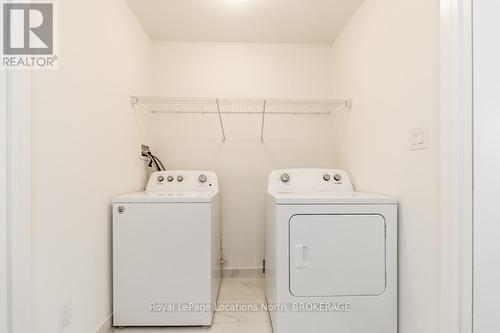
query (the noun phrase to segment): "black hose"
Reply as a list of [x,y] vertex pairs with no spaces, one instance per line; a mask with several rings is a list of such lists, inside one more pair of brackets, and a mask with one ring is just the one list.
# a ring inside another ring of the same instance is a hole
[[[151,160],[152,164],[153,162],[157,171],[162,171],[162,168],[161,170],[160,166],[154,156],[155,155],[152,155],[149,151],[147,154]],[[150,164],[151,166],[151,163]]]
[[154,155],[152,155],[155,160],[160,166],[162,170],[162,171],[166,171],[166,170],[163,164],[159,158],[158,158]]

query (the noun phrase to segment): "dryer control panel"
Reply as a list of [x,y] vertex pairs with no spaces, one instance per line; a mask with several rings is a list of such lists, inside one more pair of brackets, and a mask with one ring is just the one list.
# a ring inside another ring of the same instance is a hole
[[343,191],[355,191],[349,176],[346,171],[335,169],[282,169],[272,171],[269,177],[268,188],[269,192],[320,192]]
[[218,191],[218,183],[216,174],[211,171],[179,170],[171,170],[167,171],[153,172],[150,177],[146,188],[146,192],[196,192],[200,191],[205,192],[205,191],[216,192]]

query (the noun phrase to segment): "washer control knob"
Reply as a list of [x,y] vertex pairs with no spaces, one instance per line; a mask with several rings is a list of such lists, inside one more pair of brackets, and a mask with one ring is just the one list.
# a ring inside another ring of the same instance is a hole
[[199,176],[199,180],[201,183],[205,183],[207,180],[207,176],[204,174],[203,174]]
[[323,177],[324,181],[328,181],[327,182],[331,180],[331,176],[329,174],[325,174]]
[[170,174],[167,178],[168,183],[169,182],[172,182],[174,179],[175,178],[171,175]]
[[177,181],[180,182],[182,182],[184,179],[182,175],[178,175],[177,177]]
[[285,183],[289,182],[290,178],[289,174],[285,173],[281,175],[281,181]]
[[159,182],[163,182],[164,180],[164,176],[161,176],[161,175],[157,177],[157,181]]
[[334,180],[338,182],[341,181],[342,178],[340,174],[336,174],[335,176],[334,174]]

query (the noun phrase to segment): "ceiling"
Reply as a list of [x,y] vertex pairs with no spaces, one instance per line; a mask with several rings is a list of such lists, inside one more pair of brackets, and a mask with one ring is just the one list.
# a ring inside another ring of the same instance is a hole
[[294,43],[330,43],[334,41],[344,26],[359,7],[363,0],[250,0],[246,1],[236,0],[125,0],[153,41],[226,42]]

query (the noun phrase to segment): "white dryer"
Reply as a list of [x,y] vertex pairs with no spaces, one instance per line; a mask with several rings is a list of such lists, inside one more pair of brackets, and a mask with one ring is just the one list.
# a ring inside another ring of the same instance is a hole
[[208,326],[212,324],[216,301],[221,281],[221,271],[220,196],[216,174],[208,171],[164,171],[151,174],[146,191],[113,198],[113,326]]
[[266,295],[269,306],[274,333],[301,333],[305,332],[324,333],[397,333],[397,201],[392,198],[370,194],[355,192],[347,173],[341,170],[311,169],[293,170],[277,170],[270,173],[266,209]]

